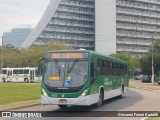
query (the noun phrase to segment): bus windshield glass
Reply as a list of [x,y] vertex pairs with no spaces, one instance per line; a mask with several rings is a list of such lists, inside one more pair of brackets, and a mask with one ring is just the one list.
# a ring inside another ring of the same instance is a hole
[[59,59],[54,59],[54,60],[46,62],[45,67],[44,82],[47,86],[51,87],[66,88],[72,88],[79,87],[87,83],[88,73],[88,60],[74,59],[65,59],[57,60]]

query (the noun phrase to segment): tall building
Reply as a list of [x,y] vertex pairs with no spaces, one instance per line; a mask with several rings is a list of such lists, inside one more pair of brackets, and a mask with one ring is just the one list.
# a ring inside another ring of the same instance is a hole
[[49,42],[63,43],[66,45],[71,46],[75,48],[84,48],[89,49],[108,54],[116,53],[129,53],[134,56],[140,56],[146,53],[154,40],[160,38],[160,0],[51,0],[42,18],[38,24],[35,29],[26,40],[21,47],[28,47],[32,45],[43,45]]
[[25,25],[27,24],[23,25],[20,25],[8,31],[3,33],[3,46],[6,47],[12,47],[19,48],[25,40],[29,35],[31,33],[32,29],[33,28],[29,25]]
[[94,50],[94,33],[95,35],[94,28],[94,0],[51,0],[43,16],[33,32],[30,35],[23,44],[22,47],[28,47],[32,45],[44,45],[51,42],[56,43],[60,43],[64,44],[68,46],[71,46],[75,48],[84,48],[92,50]]
[[123,52],[124,53],[130,53],[135,56],[141,56],[141,55],[146,53],[150,48],[150,46],[154,40],[159,39],[160,37],[160,0],[117,0],[116,7],[116,22],[117,20],[116,26],[116,30],[117,30],[116,34],[117,48],[117,52],[119,53]]
[[95,14],[96,18],[95,22],[96,24],[95,29],[96,27],[95,38],[95,43],[96,50],[102,52],[106,50],[112,51],[110,53],[114,51],[115,48],[117,54],[118,53],[128,53],[132,55],[132,56],[136,56],[138,57],[148,52],[153,41],[159,38],[160,38],[160,0],[95,0]]

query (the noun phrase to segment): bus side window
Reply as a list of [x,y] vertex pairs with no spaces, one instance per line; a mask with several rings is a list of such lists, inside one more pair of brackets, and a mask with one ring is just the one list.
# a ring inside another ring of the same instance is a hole
[[40,72],[39,70],[35,70],[35,76],[39,76],[40,75],[39,71]]
[[3,70],[3,74],[7,74],[7,70]]

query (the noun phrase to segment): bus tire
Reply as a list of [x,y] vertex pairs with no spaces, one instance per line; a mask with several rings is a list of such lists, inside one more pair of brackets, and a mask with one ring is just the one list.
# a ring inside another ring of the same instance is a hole
[[3,79],[2,77],[2,81],[5,82],[6,82],[4,77]]
[[28,80],[28,78],[24,78],[25,83],[26,82],[30,82]]
[[103,104],[104,96],[104,91],[102,87],[99,94],[99,99],[97,103],[96,102],[96,107],[98,107],[102,105]]
[[65,105],[58,105],[59,107],[63,109],[63,108],[67,108],[69,106]]
[[123,98],[124,96],[124,85],[122,83],[121,89],[121,93],[120,98]]

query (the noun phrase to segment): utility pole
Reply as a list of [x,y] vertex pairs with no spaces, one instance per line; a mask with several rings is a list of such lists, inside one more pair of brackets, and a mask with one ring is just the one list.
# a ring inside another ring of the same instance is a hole
[[3,36],[0,36],[2,41],[2,45],[1,54],[1,81],[2,79],[3,69],[2,71],[3,67]]

